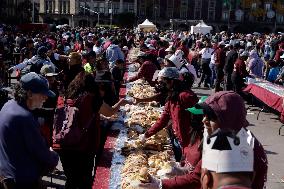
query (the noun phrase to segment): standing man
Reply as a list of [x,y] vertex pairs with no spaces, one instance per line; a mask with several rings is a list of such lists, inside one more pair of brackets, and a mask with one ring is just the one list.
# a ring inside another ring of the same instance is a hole
[[121,49],[117,44],[118,44],[118,41],[117,40],[113,40],[110,46],[107,48],[106,53],[106,57],[109,63],[111,69],[114,65],[116,60],[120,59],[125,60],[124,54],[123,53]]
[[2,187],[9,189],[37,189],[40,185],[40,177],[49,171],[55,168],[59,159],[57,153],[50,149],[48,147],[40,133],[39,122],[33,114],[32,111],[41,108],[48,97],[55,97],[54,93],[48,89],[48,81],[43,77],[33,72],[23,75],[15,90],[15,100],[8,101],[3,107],[0,112],[0,178]]
[[228,91],[233,89],[233,84],[231,78],[232,72],[233,74],[234,65],[238,57],[237,47],[235,44],[234,46],[230,46],[230,50],[227,55],[224,68],[224,72],[225,90]]

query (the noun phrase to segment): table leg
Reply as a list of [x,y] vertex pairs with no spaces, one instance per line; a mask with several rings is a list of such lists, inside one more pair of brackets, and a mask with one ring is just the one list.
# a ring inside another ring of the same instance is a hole
[[260,113],[265,111],[266,109],[264,104],[261,110],[259,110],[257,117],[257,121],[259,118]]
[[281,125],[279,129],[279,135],[281,135],[281,130],[284,126],[284,125]]

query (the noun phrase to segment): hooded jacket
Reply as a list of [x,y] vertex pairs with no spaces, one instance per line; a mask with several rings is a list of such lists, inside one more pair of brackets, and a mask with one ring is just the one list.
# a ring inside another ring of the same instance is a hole
[[111,44],[107,49],[106,52],[106,57],[109,63],[114,64],[116,60],[120,59],[123,60],[124,60],[124,55],[122,51],[121,50],[118,45]]
[[251,74],[257,77],[260,77],[260,79],[263,75],[263,66],[264,66],[263,62],[259,57],[256,51],[252,51],[250,54],[250,59],[248,67],[249,67],[250,73]]
[[[246,118],[247,111],[243,100],[241,96],[236,93],[232,91],[221,91],[223,92],[218,92],[208,97],[205,102],[209,107],[213,110],[220,122],[220,129],[229,129],[238,132],[242,127],[246,128],[249,124]],[[267,157],[265,153],[264,149],[261,143],[255,137],[254,150],[254,170],[256,174],[252,185],[252,189],[261,189],[265,188],[265,183],[267,180],[267,171],[268,167],[267,162]]]

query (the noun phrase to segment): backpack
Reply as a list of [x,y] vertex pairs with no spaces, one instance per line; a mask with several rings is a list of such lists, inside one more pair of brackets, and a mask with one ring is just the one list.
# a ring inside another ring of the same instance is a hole
[[27,62],[27,63],[26,67],[21,70],[20,74],[21,76],[31,72],[34,72],[40,74],[40,70],[43,65],[44,65],[47,60],[39,58],[31,58],[33,59],[29,59]]
[[53,134],[52,138],[53,140],[53,148],[56,149],[65,149],[80,150],[82,141],[87,137],[87,135],[88,129],[91,124],[92,120],[90,120],[88,124],[84,127],[80,126],[78,121],[79,109],[80,102],[82,99],[82,97],[77,98],[79,99],[73,100],[69,99],[65,101],[61,98],[61,105],[56,108],[54,116],[53,129]]

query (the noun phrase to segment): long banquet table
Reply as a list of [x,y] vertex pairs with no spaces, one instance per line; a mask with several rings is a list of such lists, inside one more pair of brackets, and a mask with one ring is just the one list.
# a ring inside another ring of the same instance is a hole
[[[284,92],[284,87],[282,86],[277,85],[267,81],[261,80],[254,83],[248,84],[248,85],[243,91],[251,94],[260,100],[267,105],[267,106],[272,108],[280,113],[280,120],[283,124],[284,123],[284,110],[283,106]],[[283,129],[284,125],[281,125],[279,129],[279,136],[280,134],[281,129],[282,127]]]

